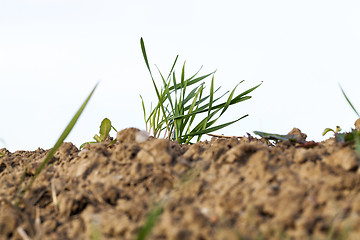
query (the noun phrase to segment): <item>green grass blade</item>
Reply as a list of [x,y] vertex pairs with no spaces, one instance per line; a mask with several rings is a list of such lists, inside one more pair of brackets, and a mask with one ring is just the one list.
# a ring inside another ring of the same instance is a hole
[[147,217],[146,221],[143,227],[141,227],[136,239],[139,240],[144,240],[148,237],[155,225],[158,219],[162,213],[163,212],[163,208],[162,206],[158,206],[153,210],[151,211]]
[[182,69],[181,75],[181,79],[182,95],[182,99],[185,99],[185,94],[187,85],[187,81],[185,81],[185,63],[187,62],[184,62]]
[[193,132],[189,134],[185,135],[184,136],[184,137],[197,135],[201,135],[213,132],[219,130],[232,124],[235,123],[240,120],[248,116],[247,114],[243,116],[242,117],[237,119],[220,125],[213,127],[202,130],[197,132]]
[[83,111],[88,103],[95,90],[98,85],[97,83],[89,95],[69,123],[55,144],[37,170],[34,175],[25,189],[23,193],[24,194],[30,189],[33,183],[36,179],[37,177],[49,161],[53,156],[54,154],[64,141],[71,131],[78,120]]
[[[204,84],[200,84],[200,85],[192,89],[189,94],[185,97],[183,103],[184,101],[184,105],[190,101],[196,94],[196,93],[201,85],[202,85]],[[191,105],[186,106],[188,107]],[[185,106],[185,108],[184,111],[186,108]]]
[[[207,128],[208,121],[210,120],[213,114],[211,114],[212,105],[213,103],[214,85],[214,76],[213,74],[211,82],[210,91],[209,97],[210,97],[208,105],[208,108],[207,115],[203,121],[201,121],[200,125],[198,125],[200,128],[200,130],[203,130]],[[201,135],[200,133],[198,136],[197,142],[200,141]]]
[[210,115],[208,115],[200,121],[196,127],[194,128],[193,129],[191,132],[197,132],[203,129],[204,124],[206,123],[206,126],[209,127],[210,127],[212,123],[211,122],[210,120],[222,109],[216,109],[216,110],[210,113]]
[[214,86],[214,74],[211,81],[210,92],[210,98],[208,106],[209,106],[208,109],[208,115],[210,115],[210,113],[212,106],[213,102]]
[[115,132],[118,132],[112,124],[111,127]]
[[[172,111],[174,111],[174,108],[170,93],[169,88],[170,82],[171,80],[169,76],[168,77],[166,81],[162,74],[159,68],[155,65],[160,75],[163,82],[164,87],[164,91],[162,92],[161,96],[163,100],[163,102],[167,100],[171,103],[170,104]],[[174,64],[176,63],[177,58],[176,57]],[[171,71],[173,71],[173,69],[174,65],[173,66]]]
[[[202,85],[198,91],[197,90],[195,97],[194,95],[193,101],[189,109],[188,113],[191,114],[193,111],[196,105],[197,100],[199,97],[200,95],[200,98],[203,90],[203,89]],[[184,117],[184,126],[185,124],[185,127],[189,120],[189,122],[188,127],[185,133],[189,133],[190,129],[190,127],[192,124],[194,120],[196,115],[191,115],[193,116],[188,115],[187,117]]]
[[172,66],[167,78],[167,80],[170,78],[174,70],[176,63],[178,59],[179,55],[177,55]]
[[87,143],[91,144],[96,143],[98,142],[92,141],[88,141],[90,142],[85,142],[82,144],[81,144],[79,148],[81,150]]
[[[209,111],[208,104],[206,104],[190,114],[186,115],[181,115],[176,118],[178,118],[185,117],[189,115],[194,115],[202,113],[207,112]],[[235,102],[233,98],[231,102],[230,101],[230,105],[232,105],[240,102],[243,101],[247,100],[251,98],[251,96],[244,96],[246,97],[238,98],[237,98]],[[211,107],[211,110],[219,109],[223,108],[226,104],[227,103],[222,103]],[[214,99],[214,103],[217,99],[218,100],[225,95],[225,94],[215,100]],[[186,107],[185,109],[187,110]]]
[[168,119],[167,121],[165,110],[163,104],[163,96],[161,95],[160,94],[154,79],[152,75],[152,73],[149,64],[146,52],[145,45],[142,37],[140,40],[140,42],[142,51],[145,62],[148,69],[154,86],[159,102],[160,106],[164,116],[165,116],[166,120],[166,125],[168,125]]
[[[187,86],[190,86],[202,80],[215,73],[216,72],[211,72],[213,73],[210,73],[206,75],[202,76],[192,80],[188,81]],[[179,83],[177,84],[176,85],[177,88],[181,88],[181,83]],[[170,91],[174,89],[176,87],[174,86],[173,86],[169,88]]]
[[[237,96],[236,98],[240,98],[250,93],[256,89],[260,86],[261,86],[263,82],[261,82],[261,83],[257,85],[252,88],[249,89],[238,95]],[[243,80],[238,84],[240,84],[245,81]]]
[[[188,82],[190,81],[199,73],[203,66],[201,66],[197,72],[192,76],[185,81],[189,81]],[[215,72],[215,71],[214,70],[214,72]]]
[[142,96],[140,95],[142,106],[143,112],[143,116],[146,127],[146,130],[148,130],[148,123],[147,125],[148,122],[146,116],[146,111],[144,101]]
[[[251,96],[244,96],[246,97],[238,98],[237,97],[232,99],[229,105],[231,105],[247,100],[251,98]],[[223,108],[226,104],[227,103],[223,103],[216,105],[212,107],[212,110],[215,109]],[[200,111],[202,112],[206,112],[208,110],[206,109],[204,110]]]
[[219,117],[227,110],[232,100],[234,94],[237,87],[240,83],[236,85],[230,94],[226,103],[225,102],[225,106],[223,108],[222,112],[221,112]]
[[143,57],[144,59],[149,72],[150,72],[151,78],[152,76],[152,75],[148,60],[147,56],[144,42],[142,37],[141,36],[140,42],[143,55]]
[[[201,112],[200,111],[204,112],[208,111],[208,109],[209,103],[206,103],[206,104],[200,107],[199,107],[197,111]],[[209,99],[210,95],[210,94],[202,98],[200,97],[197,103],[195,104],[199,105],[208,99]],[[226,95],[229,91],[227,91],[219,97],[213,100],[213,103],[217,102],[220,99]],[[215,94],[220,88],[221,87],[219,87],[214,91],[214,96]],[[188,110],[190,105],[189,105],[185,107],[185,111]],[[205,87],[204,88],[205,90]]]
[[360,115],[359,114],[352,104],[349,99],[340,85],[339,86],[344,96],[351,107],[357,115],[360,119]]

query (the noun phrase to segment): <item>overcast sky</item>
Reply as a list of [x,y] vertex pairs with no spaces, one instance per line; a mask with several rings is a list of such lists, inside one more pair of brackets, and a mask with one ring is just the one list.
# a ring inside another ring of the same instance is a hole
[[321,134],[324,128],[338,125],[349,131],[357,117],[345,100],[339,88],[340,83],[353,103],[360,112],[360,13],[360,1],[305,0],[301,1],[277,0],[247,1],[241,0],[203,1],[135,0],[131,1],[29,0],[0,0],[0,6],[0,139],[0,147],[5,147],[12,151],[52,147],[72,117],[96,83],[101,82],[79,121],[67,139],[78,146],[85,141],[90,141],[99,128],[102,119],[108,117],[118,130],[128,127],[145,128],[139,94],[143,95],[148,108],[156,96],[141,53],[139,38],[144,38],[151,67],[157,64],[164,73],[168,71],[176,55],[180,55],[178,73],[181,65],[186,59],[188,77],[203,65],[203,74],[216,70],[214,86],[222,86],[222,91],[232,89],[241,79],[246,81],[238,86],[239,93],[263,81],[263,85],[252,93],[252,99],[231,107],[224,117],[224,122],[249,114],[246,118],[216,133],[228,135],[244,135],[255,130],[285,134],[296,126],[308,135],[308,140],[324,140]]

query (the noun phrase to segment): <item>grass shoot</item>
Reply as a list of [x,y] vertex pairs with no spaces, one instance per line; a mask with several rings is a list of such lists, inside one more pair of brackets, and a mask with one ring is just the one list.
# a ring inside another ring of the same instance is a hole
[[[202,135],[213,132],[228,126],[248,116],[247,114],[229,122],[215,126],[214,125],[221,116],[225,113],[229,106],[242,102],[251,98],[248,94],[260,86],[261,83],[235,96],[235,90],[243,81],[239,82],[231,91],[227,91],[219,97],[215,97],[215,93],[221,88],[214,89],[214,77],[215,71],[201,76],[197,76],[201,69],[189,78],[185,78],[185,61],[182,66],[181,75],[177,77],[174,69],[178,59],[177,55],[174,61],[169,74],[165,77],[157,67],[161,80],[162,85],[160,88],[156,83],[151,70],[143,39],[141,37],[140,42],[144,60],[151,77],[158,101],[154,108],[150,107],[149,115],[147,115],[143,98],[141,97],[145,123],[147,131],[155,137],[160,137],[163,133],[165,138],[178,141],[181,144],[190,142],[194,137],[198,137],[196,141],[200,141]],[[205,80],[211,79],[209,92],[205,94]],[[225,102],[217,102],[230,92]],[[203,119],[195,121],[195,117],[203,115]]]

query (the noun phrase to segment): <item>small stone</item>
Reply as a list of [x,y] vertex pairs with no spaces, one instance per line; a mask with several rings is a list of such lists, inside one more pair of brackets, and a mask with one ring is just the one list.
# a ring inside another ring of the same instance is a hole
[[300,129],[296,128],[294,128],[287,134],[290,135],[295,136],[298,141],[306,141],[307,136],[306,134],[301,132]]
[[138,131],[140,132],[136,132],[136,134],[135,138],[136,142],[140,143],[144,142],[148,140],[149,136],[148,132],[144,131]]

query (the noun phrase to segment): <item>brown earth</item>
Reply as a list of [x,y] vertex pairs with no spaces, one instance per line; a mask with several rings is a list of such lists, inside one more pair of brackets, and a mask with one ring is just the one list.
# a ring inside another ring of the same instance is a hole
[[[359,158],[352,148],[338,143],[332,138],[320,143],[308,144],[281,142],[274,145],[263,139],[257,139],[250,136],[241,138],[217,138],[191,145],[181,145],[168,140],[148,138],[139,129],[129,128],[118,133],[119,144],[108,147],[105,143],[87,145],[80,151],[71,143],[64,143],[36,180],[31,188],[19,202],[19,207],[15,206],[14,198],[26,166],[24,187],[35,173],[48,151],[41,149],[32,152],[18,151],[13,153],[2,149],[6,156],[0,157],[0,239],[135,239],[139,230],[144,224],[151,210],[164,208],[148,239],[292,239],[360,239],[360,177]],[[292,134],[297,133],[304,141],[306,136],[294,128]]]

